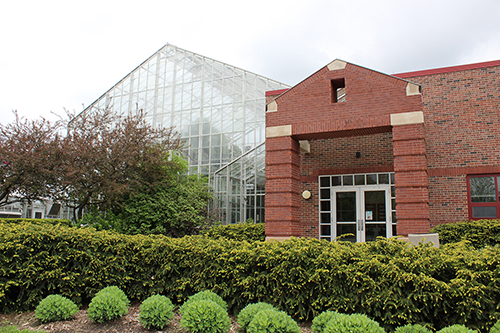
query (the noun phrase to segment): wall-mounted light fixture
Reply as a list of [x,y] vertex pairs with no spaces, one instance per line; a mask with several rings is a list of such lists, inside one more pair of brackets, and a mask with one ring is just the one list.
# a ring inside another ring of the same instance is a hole
[[360,158],[361,157],[361,153],[360,152],[356,152],[356,156],[355,154],[356,158]]
[[307,200],[307,199],[311,198],[311,192],[307,190],[306,190],[302,192],[302,197]]

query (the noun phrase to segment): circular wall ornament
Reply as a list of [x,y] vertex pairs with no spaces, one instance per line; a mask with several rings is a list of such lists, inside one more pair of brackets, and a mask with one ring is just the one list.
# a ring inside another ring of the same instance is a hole
[[302,194],[303,198],[307,200],[308,199],[311,197],[311,192],[307,190],[303,191]]

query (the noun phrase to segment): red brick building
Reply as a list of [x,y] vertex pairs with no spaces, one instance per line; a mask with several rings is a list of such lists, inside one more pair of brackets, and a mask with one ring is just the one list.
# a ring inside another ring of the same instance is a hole
[[332,240],[344,234],[354,234],[346,239],[354,241],[368,241],[380,236],[387,237],[427,232],[434,225],[467,219],[500,218],[500,61],[496,61],[394,75],[388,75],[339,60],[335,60],[289,90],[269,92],[266,114],[266,236],[271,239],[284,239],[291,236],[310,237]]

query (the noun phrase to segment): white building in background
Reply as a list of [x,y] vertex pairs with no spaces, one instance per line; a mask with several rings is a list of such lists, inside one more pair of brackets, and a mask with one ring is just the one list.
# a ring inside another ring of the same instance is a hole
[[30,204],[24,203],[19,203],[11,204],[6,206],[0,207],[0,218],[31,218],[42,219],[46,218],[51,219],[72,219],[72,209],[58,203],[54,203],[51,199],[44,201],[36,201]]
[[155,127],[175,127],[187,145],[185,152],[190,164],[190,172],[208,176],[215,192],[217,210],[225,223],[235,223],[251,218],[258,222],[264,222],[264,169],[265,113],[265,92],[288,88],[290,86],[195,53],[167,44],[151,56],[86,108],[82,114],[93,108],[104,108],[109,104],[117,114],[125,114],[142,108],[145,112],[147,120]]

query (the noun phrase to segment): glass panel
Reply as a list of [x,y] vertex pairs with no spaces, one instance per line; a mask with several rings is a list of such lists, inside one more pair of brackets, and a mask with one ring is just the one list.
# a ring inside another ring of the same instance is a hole
[[320,186],[323,187],[329,187],[330,185],[330,177],[320,177]]
[[343,176],[343,185],[346,186],[353,185],[353,176],[351,175],[347,176]]
[[355,177],[355,185],[365,185],[365,176],[363,175],[357,175],[353,176]]
[[356,224],[337,224],[337,239],[341,241],[345,241],[356,242]]
[[386,237],[386,224],[366,224],[365,227],[365,232],[366,232],[365,236],[365,240],[368,241],[375,241],[377,237]]
[[388,174],[381,174],[377,175],[379,176],[379,184],[389,184],[389,178]]
[[393,231],[392,235],[395,236],[397,236],[397,226],[398,225],[394,224],[392,226]]
[[394,210],[392,213],[392,222],[395,223],[397,222],[396,213]]
[[473,218],[496,218],[497,216],[497,212],[496,207],[481,207],[475,206],[477,207],[472,207],[472,212]]
[[368,185],[373,185],[377,184],[377,175],[375,174],[370,174],[366,175],[366,181]]
[[332,179],[332,186],[341,186],[341,177],[339,176],[333,176]]
[[474,177],[470,178],[470,182],[471,200],[473,202],[496,202],[495,180],[493,176],[489,177]]
[[356,214],[356,192],[336,192],[336,212],[337,222],[356,222],[357,219]]
[[329,225],[322,225],[321,228],[321,236],[331,236],[331,226]]
[[321,223],[330,223],[331,221],[330,213],[321,213]]
[[500,175],[498,178],[497,176],[497,180],[498,194],[498,200],[500,203],[500,184],[499,186],[500,182]]
[[323,199],[330,199],[330,189],[321,189],[320,194],[320,198]]
[[387,218],[386,213],[386,196],[385,191],[365,191],[365,218],[366,222],[385,222]]
[[321,211],[330,211],[330,201],[321,201],[320,203],[321,207]]

